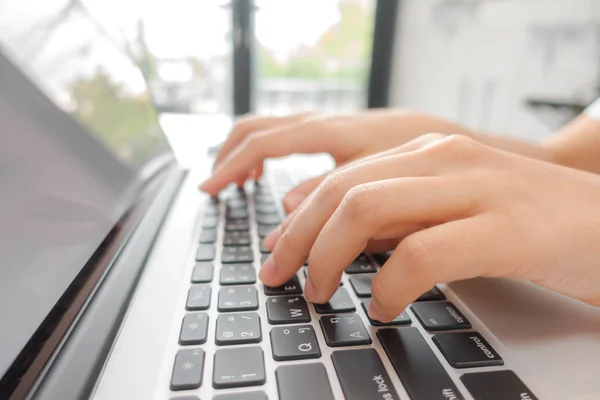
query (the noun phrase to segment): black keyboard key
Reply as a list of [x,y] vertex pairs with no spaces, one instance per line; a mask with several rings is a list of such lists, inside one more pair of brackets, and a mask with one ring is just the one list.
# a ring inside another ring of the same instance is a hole
[[214,216],[206,216],[203,220],[202,228],[203,227],[205,229],[213,229],[217,227],[218,225],[219,220],[218,217]]
[[211,291],[211,287],[208,285],[193,285],[189,290],[186,305],[186,310],[193,311],[206,310],[210,307]]
[[258,310],[258,294],[256,288],[253,286],[230,286],[228,287],[224,287],[220,289],[218,299],[218,311],[222,312],[247,311]]
[[461,380],[467,389],[475,399],[480,400],[537,400],[537,398],[515,373],[510,370],[497,371],[473,373],[465,374],[461,376]]
[[246,219],[250,216],[249,215],[247,208],[237,208],[229,209],[228,207],[226,214],[226,218],[227,220],[232,219]]
[[213,276],[214,266],[212,262],[198,262],[194,267],[192,277],[191,279],[192,283],[208,283],[212,281]]
[[251,237],[249,231],[232,231],[224,233],[223,242],[223,246],[247,246],[251,244]]
[[261,204],[256,204],[255,207],[256,214],[277,214],[278,210],[277,206],[273,203],[265,203]]
[[368,313],[368,307],[371,300],[369,299],[362,300],[362,305],[363,309],[369,320],[372,326],[384,326],[403,325],[407,325],[411,324],[411,320],[408,314],[404,311],[397,317],[393,320],[387,323],[383,323],[379,321],[371,319]]
[[320,349],[314,329],[311,325],[300,325],[302,326],[278,327],[272,328],[270,335],[273,358],[277,361],[286,361],[306,359],[317,358],[321,357]]
[[242,209],[247,208],[247,202],[245,198],[234,198],[226,200],[226,207],[228,210],[233,209],[237,209],[241,208]]
[[221,261],[223,264],[234,263],[252,263],[254,259],[253,252],[251,247],[243,246],[228,246],[223,248],[221,257]]
[[277,225],[281,223],[282,221],[278,214],[256,214],[256,221],[258,224],[267,225]]
[[432,289],[425,293],[420,296],[416,301],[431,301],[446,300],[446,298],[439,288],[435,287],[432,288]]
[[215,343],[218,345],[229,345],[238,344],[257,343],[261,342],[262,338],[260,326],[260,319],[258,313],[242,313],[240,314],[222,314],[217,317],[216,331],[215,336]]
[[417,328],[408,327],[388,328],[381,329],[376,333],[394,368],[411,399],[445,400],[452,399],[460,400],[464,399],[450,377]]
[[180,331],[179,344],[184,345],[194,345],[206,343],[207,336],[209,317],[207,313],[192,313],[186,315],[183,319],[181,329]]
[[196,256],[196,261],[210,261],[214,260],[216,253],[215,246],[212,244],[201,244],[198,248]]
[[446,302],[431,302],[415,303],[410,307],[425,329],[429,331],[436,331],[462,329],[467,329],[471,328],[471,324],[469,322],[455,306],[450,302],[444,301]]
[[374,264],[364,255],[360,255],[357,259],[352,262],[347,268],[346,266],[345,272],[348,274],[365,273],[369,273],[376,272],[376,268]]
[[290,280],[283,285],[276,287],[271,287],[265,286],[264,291],[267,296],[278,295],[289,295],[302,294],[302,289],[298,277],[294,275]]
[[280,400],[332,400],[334,399],[326,370],[323,364],[319,363],[310,363],[308,364],[286,365],[278,367],[275,372],[278,394]]
[[311,321],[311,318],[306,300],[300,296],[279,296],[277,297],[272,297],[267,299],[267,314],[269,323],[274,325],[279,324],[302,323],[306,323]]
[[[303,272],[305,278],[308,278],[308,268],[309,267],[305,266],[302,268]],[[343,286],[343,282],[341,281],[340,280],[339,286]],[[309,264],[307,260],[305,265]]]
[[349,277],[349,281],[354,291],[358,297],[371,297],[371,284],[375,274],[358,274]]
[[231,200],[242,199],[240,200],[245,200],[247,196],[246,197],[245,189],[243,188],[233,187],[233,186],[229,188],[225,194],[226,198],[227,201]]
[[259,391],[254,391],[252,392],[238,393],[226,394],[218,395],[213,397],[213,400],[269,400],[265,392]]
[[257,231],[259,238],[263,238],[270,234],[278,225],[263,225],[259,224],[258,226],[257,224]]
[[372,343],[370,337],[360,317],[356,314],[343,314],[341,315],[325,316],[320,318],[320,324],[324,334],[327,344],[331,347],[350,346],[368,344]]
[[269,254],[261,254],[261,265],[263,265],[266,261],[269,256]]
[[205,244],[210,244],[215,242],[216,241],[217,233],[216,229],[203,229],[200,236],[199,241],[200,243]]
[[269,254],[272,252],[264,246],[264,239],[260,239],[259,246],[260,252],[263,254]]
[[225,226],[225,230],[226,232],[235,231],[248,231],[250,227],[248,220],[244,220],[237,219],[233,220],[226,221]]
[[200,387],[202,381],[204,360],[204,351],[201,349],[183,349],[178,351],[175,358],[170,387],[173,391],[196,389]]
[[254,197],[256,205],[257,204],[274,204],[274,200],[272,195],[270,194],[256,194]]
[[209,202],[206,206],[204,215],[207,217],[215,217],[219,215],[219,207],[218,203]]
[[239,387],[256,386],[264,384],[266,380],[265,378],[264,357],[261,347],[238,347],[240,348],[220,349],[215,352],[213,374],[213,387],[217,389]]
[[455,368],[466,368],[504,365],[504,363],[502,359],[486,340],[478,333],[474,332],[465,332],[463,333],[449,333],[434,335],[433,340],[449,363]]
[[338,313],[347,312],[351,312],[355,311],[355,308],[351,298],[345,288],[339,287],[332,297],[327,303],[321,304],[314,304],[316,312],[320,314]]
[[373,259],[381,266],[383,266],[391,256],[392,252],[389,252],[385,253],[380,253],[372,254]]
[[220,276],[220,285],[228,285],[251,284],[256,282],[256,273],[254,268],[252,264],[235,264],[231,265],[223,265],[221,269]]
[[382,362],[376,350],[372,349],[353,350],[335,351],[331,354],[331,358],[338,377],[346,400],[387,399],[399,399],[398,395]]

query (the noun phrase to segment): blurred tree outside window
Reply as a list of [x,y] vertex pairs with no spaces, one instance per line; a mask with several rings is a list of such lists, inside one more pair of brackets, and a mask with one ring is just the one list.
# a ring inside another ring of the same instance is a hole
[[256,23],[257,81],[255,97],[256,111],[260,113],[279,114],[310,110],[317,110],[329,112],[350,112],[366,106],[366,93],[371,56],[375,0],[327,0],[323,1],[257,0]]

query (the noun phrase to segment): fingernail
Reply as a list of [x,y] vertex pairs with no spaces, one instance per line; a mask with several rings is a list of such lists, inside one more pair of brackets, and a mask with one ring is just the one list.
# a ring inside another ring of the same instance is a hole
[[203,191],[207,191],[207,187],[208,187],[209,180],[207,180],[203,182],[199,185],[199,190]]
[[372,299],[369,304],[368,312],[370,317],[375,320],[378,321],[382,320],[381,319],[381,315],[378,310],[376,305],[374,299]]
[[309,277],[307,277],[305,287],[305,296],[307,300],[313,302],[316,297],[316,293],[313,285]]
[[259,277],[262,281],[269,280],[269,278],[274,276],[276,268],[276,266],[272,255],[270,255],[262,266],[259,273]]
[[305,200],[306,196],[301,193],[295,192],[289,192],[285,197],[283,201],[285,207],[287,211],[291,211],[295,209]]
[[279,226],[268,235],[265,237],[264,242],[264,246],[269,250],[273,250],[282,233],[282,229],[280,224]]

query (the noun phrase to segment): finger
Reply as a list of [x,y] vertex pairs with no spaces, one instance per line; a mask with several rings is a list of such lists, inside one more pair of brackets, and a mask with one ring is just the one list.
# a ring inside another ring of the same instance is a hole
[[288,125],[275,129],[260,132],[249,136],[230,153],[215,170],[212,177],[201,185],[201,189],[211,194],[216,194],[228,184],[246,175],[261,162],[268,158],[273,158],[296,154],[330,153],[339,150],[340,140],[338,140],[341,133],[334,130],[326,131],[328,125],[317,120],[312,120],[292,125]]
[[251,175],[252,179],[256,182],[258,181],[263,174],[264,172],[264,163],[259,163],[258,167],[254,169],[254,170]]
[[402,149],[410,148],[412,144],[399,147],[396,151],[401,153],[391,155],[341,169],[328,177],[310,197],[305,200],[293,219],[286,219],[277,233],[277,243],[261,272],[261,280],[268,285],[275,286],[282,284],[294,274],[305,261],[318,234],[349,189],[366,182],[390,179],[400,176],[418,177],[451,171],[454,164],[464,168],[466,160],[476,163],[480,161],[473,155],[480,153],[480,149],[473,145],[472,141],[466,138],[432,134],[421,138],[423,147],[403,153]]
[[[452,154],[447,150],[447,146],[435,146],[428,152],[414,151],[385,157],[362,163],[349,168],[342,169],[329,176],[305,202],[293,220],[286,228],[282,226],[281,234],[271,256],[267,260],[263,274],[263,282],[270,286],[276,286],[285,282],[284,277],[290,278],[305,261],[317,236],[327,221],[338,206],[348,190],[355,186],[368,182],[391,179],[400,176],[420,177],[434,174],[449,169],[451,164],[447,159],[457,159],[456,154]],[[274,278],[269,278],[272,273]]]
[[[343,171],[357,166],[364,163],[397,154],[405,153],[419,149],[431,143],[434,143],[447,137],[448,135],[433,133],[421,136],[401,146],[379,153],[364,157],[337,168],[335,172]],[[288,213],[297,208],[318,186],[330,173],[305,181],[290,191],[284,199],[284,208]],[[284,226],[284,230],[288,227]]]
[[478,197],[469,185],[461,182],[454,178],[426,177],[428,178],[403,178],[367,183],[355,187],[350,190],[318,235],[310,252],[308,272],[308,279],[312,285],[312,293],[307,293],[311,300],[322,303],[328,301],[339,285],[339,280],[344,270],[365,248],[370,240],[393,239],[407,234],[407,230],[425,224],[442,223],[447,221],[465,218],[477,209]]
[[292,123],[299,121],[304,118],[307,118],[308,114],[306,113],[302,113],[283,117],[269,117],[247,116],[238,120],[229,136],[218,152],[215,161],[213,169],[217,167],[223,160],[245,137],[254,132],[275,128],[275,127]]
[[441,224],[409,236],[402,241],[372,281],[372,299],[369,309],[370,317],[383,322],[389,322],[397,316],[414,300],[437,284],[481,276],[492,275],[491,271],[500,271],[514,263],[514,254],[496,245],[501,231],[489,229],[489,226],[499,227],[497,223],[491,220],[491,214],[482,214],[474,217]]
[[295,217],[297,213],[298,209],[296,209],[285,218],[284,221],[265,237],[263,243],[266,248],[271,251],[273,250],[276,244],[282,233]]
[[283,200],[284,209],[288,214],[300,206],[300,205],[318,186],[326,177],[326,174],[317,177],[306,180],[296,186],[287,193]]

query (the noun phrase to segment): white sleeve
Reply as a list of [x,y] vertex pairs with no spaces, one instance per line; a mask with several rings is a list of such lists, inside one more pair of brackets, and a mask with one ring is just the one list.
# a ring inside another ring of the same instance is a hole
[[584,114],[585,114],[595,119],[600,120],[600,98],[599,98],[590,105],[584,110]]

